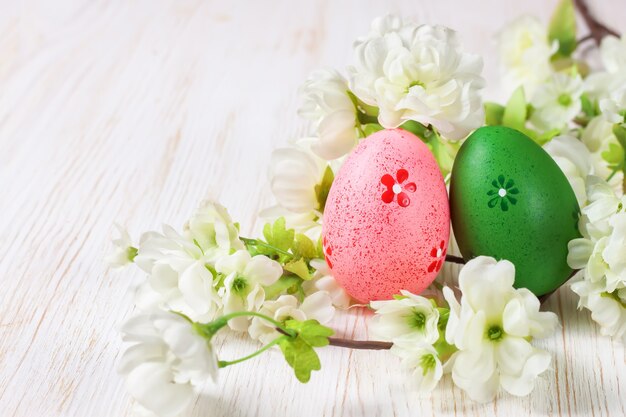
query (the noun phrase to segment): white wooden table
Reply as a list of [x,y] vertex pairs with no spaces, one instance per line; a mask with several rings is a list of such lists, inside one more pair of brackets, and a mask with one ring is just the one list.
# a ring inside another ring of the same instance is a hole
[[[484,55],[488,98],[499,97],[493,34],[506,22],[527,11],[547,21],[556,0],[462,2],[426,0],[372,2],[352,1],[144,1],[110,3],[101,1],[1,2],[0,10],[0,416],[123,416],[130,413],[131,401],[114,369],[121,345],[116,328],[133,310],[129,290],[141,276],[139,272],[110,273],[102,259],[109,248],[113,222],[127,224],[134,235],[167,222],[179,228],[198,202],[208,196],[221,199],[248,235],[259,228],[255,213],[272,203],[265,173],[272,149],[308,132],[296,115],[298,86],[312,69],[322,66],[344,67],[351,61],[351,41],[367,31],[371,19],[388,11],[399,12],[420,22],[446,24],[460,31],[467,49]],[[321,352],[323,367],[306,386],[299,384],[277,351],[222,372],[218,386],[208,383],[194,407],[194,416],[327,416],[536,415],[617,416],[626,414],[626,372],[624,347],[600,336],[587,312],[576,313],[576,300],[568,289],[561,289],[546,306],[561,317],[563,328],[552,338],[537,343],[554,354],[554,366],[529,398],[503,396],[491,404],[476,405],[447,379],[432,395],[420,395],[412,388],[397,359],[386,352],[351,351],[330,347]],[[598,0],[591,6],[604,21],[623,31],[626,12],[621,1]],[[353,312],[339,316],[333,326],[346,337],[367,338],[366,317]],[[243,337],[223,339],[218,346],[224,358],[237,358],[256,347]]]

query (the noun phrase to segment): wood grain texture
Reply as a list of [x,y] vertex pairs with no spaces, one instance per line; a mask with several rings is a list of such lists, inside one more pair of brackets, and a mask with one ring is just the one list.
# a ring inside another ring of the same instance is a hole
[[[126,416],[132,404],[114,367],[121,347],[116,328],[133,311],[130,290],[141,277],[139,272],[112,273],[101,260],[109,248],[113,222],[127,224],[133,234],[160,227],[161,221],[179,227],[199,201],[209,196],[221,199],[249,235],[260,228],[255,213],[272,203],[265,174],[272,149],[307,133],[307,127],[296,115],[298,86],[312,69],[323,66],[343,67],[351,61],[351,41],[367,31],[370,19],[386,12],[399,12],[420,22],[446,24],[460,31],[467,49],[485,56],[486,97],[500,98],[493,36],[503,23],[523,13],[533,13],[547,21],[556,0],[459,2],[418,0],[370,1],[125,1],[0,2],[0,367],[0,416]],[[309,385],[299,385],[276,351],[223,372],[217,385],[209,383],[195,404],[193,416],[373,416],[490,415],[619,416],[626,414],[626,372],[624,347],[600,336],[587,312],[576,313],[576,299],[568,289],[561,289],[546,306],[560,316],[563,328],[553,337],[536,343],[554,354],[555,363],[530,397],[518,398],[506,395],[487,405],[474,404],[447,379],[432,395],[417,394],[405,372],[398,369],[399,361],[387,353],[327,348],[321,352],[323,370],[314,374]],[[341,336],[368,338],[365,313],[353,311],[338,316],[333,325]],[[621,1],[596,0],[591,7],[605,22],[622,31],[626,13]],[[242,336],[218,340],[220,356],[235,359],[256,347]]]

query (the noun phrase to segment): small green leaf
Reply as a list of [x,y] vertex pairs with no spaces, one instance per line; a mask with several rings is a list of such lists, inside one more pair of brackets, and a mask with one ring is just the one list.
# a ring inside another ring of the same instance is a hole
[[296,377],[300,382],[304,383],[309,382],[312,370],[321,370],[321,364],[318,355],[311,346],[306,343],[303,339],[297,337],[294,339],[282,339],[279,343],[279,345],[287,362],[294,370]]
[[325,256],[323,244],[323,240],[322,236],[320,236],[317,242],[316,248],[317,252],[317,254],[316,258],[321,259],[325,259]]
[[295,231],[292,229],[286,229],[286,222],[284,217],[280,217],[271,226],[268,222],[264,227],[263,234],[267,243],[274,247],[284,251],[288,251],[292,247],[295,235]]
[[583,93],[581,97],[582,110],[584,113],[588,118],[592,118],[598,115],[599,113],[597,103],[592,102],[590,98],[588,97],[586,93]]
[[549,26],[549,41],[551,42],[555,40],[559,42],[559,47],[555,57],[568,57],[573,53],[577,46],[576,37],[576,29],[575,8],[572,0],[561,0],[552,17]]
[[432,131],[422,124],[418,122],[412,120],[408,120],[401,125],[400,128],[410,132],[414,134],[424,142],[427,143],[431,139]]
[[324,174],[321,182],[315,186],[315,192],[318,204],[318,209],[323,212],[330,189],[334,180],[334,174],[330,166],[327,166],[324,172]]
[[307,263],[304,259],[300,258],[300,259],[290,261],[286,263],[283,267],[283,269],[296,275],[304,280],[310,280],[311,277]]
[[281,277],[278,281],[273,284],[269,286],[264,287],[265,295],[265,299],[269,300],[277,298],[281,294],[301,282],[301,280],[299,277],[292,275]]
[[537,135],[533,138],[538,145],[542,145],[548,142],[554,137],[560,134],[561,130],[559,129],[553,129],[548,131],[547,131]]
[[300,258],[313,259],[317,257],[317,251],[313,242],[313,241],[303,234],[298,234],[295,236],[295,240],[292,246],[292,250],[295,256]]
[[[454,160],[454,159],[460,147],[461,143],[460,141],[454,142],[443,140],[435,129],[431,127],[427,129],[421,136],[433,155],[437,162],[444,179],[451,170]],[[416,122],[415,126],[420,126],[422,125]],[[407,122],[401,126],[406,126],[409,122]]]
[[504,113],[505,108],[501,105],[496,103],[490,102],[486,102],[484,105],[485,109],[486,125],[490,125],[493,126],[497,125],[501,125]]
[[384,129],[380,124],[376,123],[369,123],[362,126],[362,129],[365,136],[366,137],[374,133]]
[[306,321],[290,320],[286,321],[286,327],[289,329],[296,330],[299,336],[305,340],[310,345],[314,347],[323,347],[329,345],[328,337],[332,336],[335,333],[332,329],[322,325],[316,320],[311,319]]
[[399,294],[395,294],[392,296],[394,300],[402,300],[408,298],[407,296]]
[[603,151],[601,155],[604,160],[615,167],[624,162],[624,149],[616,143],[610,143],[607,150]]
[[524,129],[528,115],[527,108],[527,104],[523,87],[520,87],[514,91],[505,108],[502,119],[502,125],[519,130]]
[[279,342],[279,345],[287,362],[294,370],[296,377],[300,382],[305,383],[309,381],[312,371],[321,369],[321,364],[318,356],[313,347],[320,347],[328,345],[328,337],[334,333],[332,329],[323,326],[315,320],[308,320],[303,322],[295,320],[288,320],[285,324],[288,329],[296,330],[297,334],[295,337],[286,337]]
[[617,124],[613,125],[613,129],[612,130],[618,141],[622,147],[622,148],[626,148],[626,123],[622,123],[624,124]]

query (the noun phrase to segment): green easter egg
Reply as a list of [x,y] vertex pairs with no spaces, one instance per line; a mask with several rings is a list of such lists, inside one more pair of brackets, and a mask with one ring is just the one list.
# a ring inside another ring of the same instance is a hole
[[564,283],[573,271],[567,264],[568,242],[580,236],[577,225],[580,211],[574,192],[562,171],[549,155],[536,143],[519,131],[501,126],[487,126],[476,130],[462,145],[455,160],[451,174],[450,189],[451,220],[456,239],[463,257],[466,261],[477,256],[484,255],[511,261],[516,267],[515,287],[526,287],[538,296],[551,292]]

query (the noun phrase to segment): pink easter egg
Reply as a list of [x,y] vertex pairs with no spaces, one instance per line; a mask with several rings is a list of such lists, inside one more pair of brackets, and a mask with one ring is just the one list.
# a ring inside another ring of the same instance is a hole
[[443,265],[448,244],[450,216],[446,188],[436,161],[427,146],[416,136],[404,129],[381,130],[363,140],[346,160],[336,176],[324,209],[323,244],[327,262],[339,284],[353,297],[360,302],[389,299],[403,289],[418,295],[433,281]]

